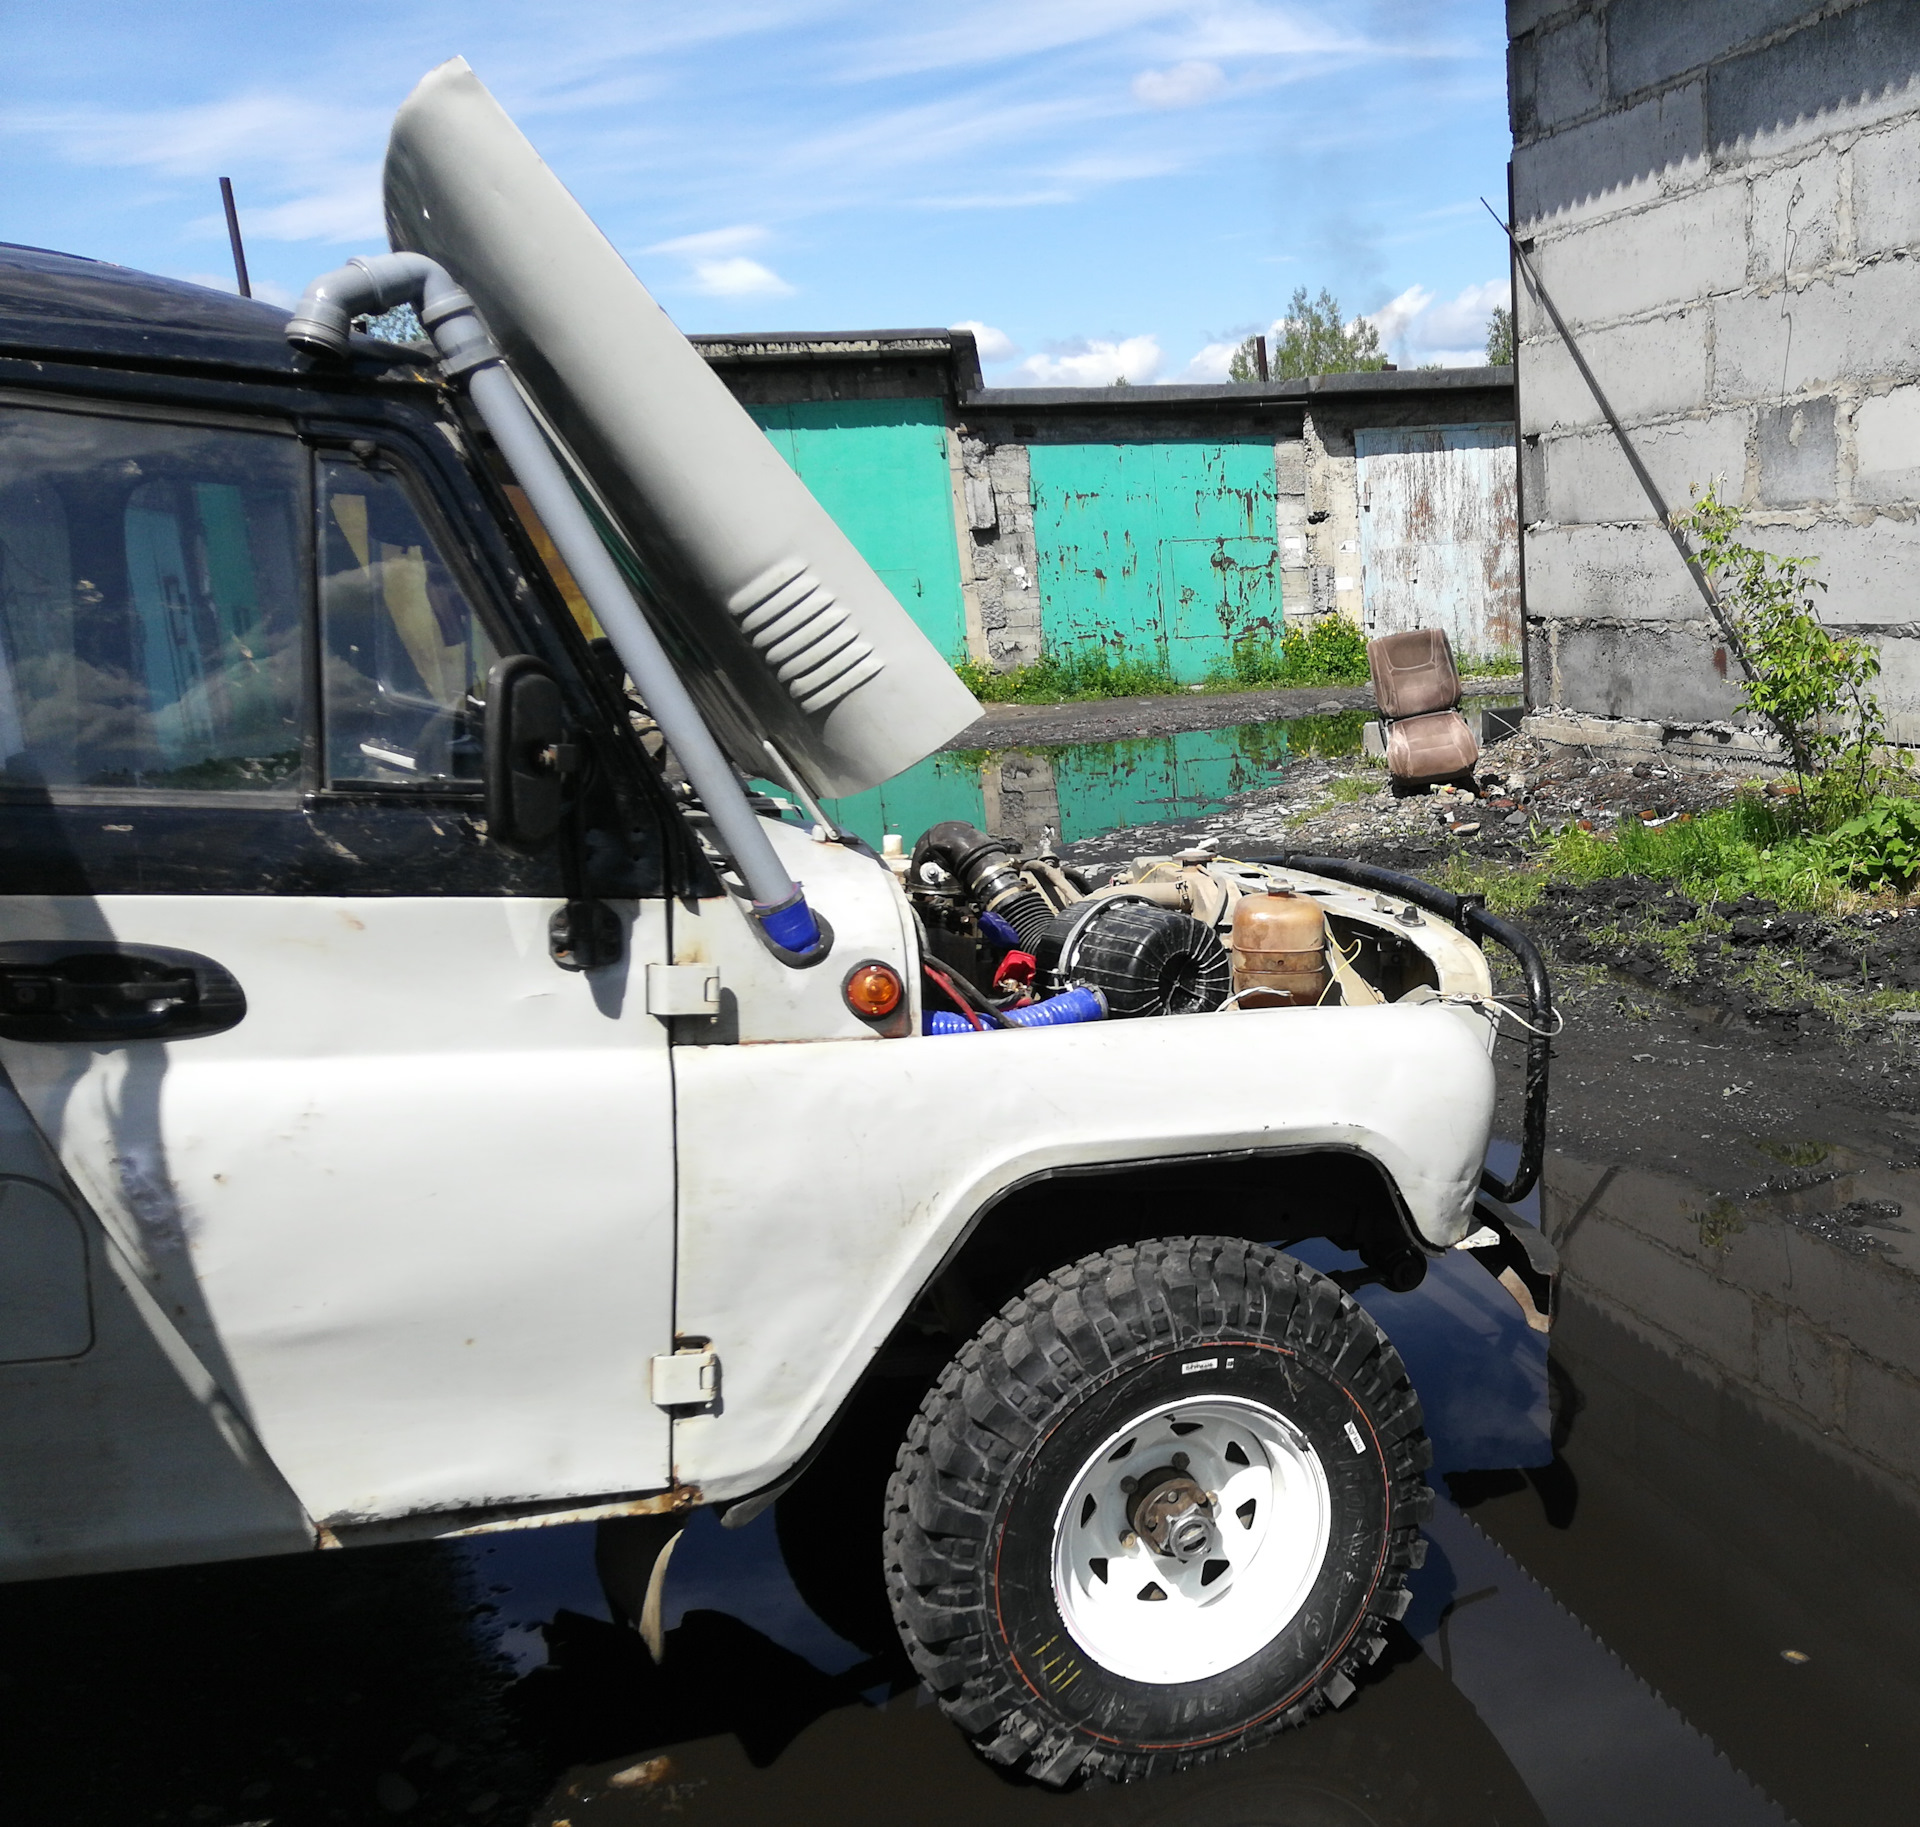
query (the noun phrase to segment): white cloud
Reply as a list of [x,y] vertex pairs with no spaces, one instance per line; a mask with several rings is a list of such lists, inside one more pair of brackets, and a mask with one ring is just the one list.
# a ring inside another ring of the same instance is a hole
[[795,288],[762,263],[742,256],[694,260],[690,288],[705,295],[718,297],[791,296]]
[[1433,291],[1415,283],[1369,317],[1396,362],[1403,367],[1436,363],[1445,367],[1478,365],[1484,362],[1486,325],[1494,309],[1509,304],[1510,284],[1503,278],[1467,286],[1451,300],[1437,300]]
[[1170,109],[1194,106],[1218,94],[1226,85],[1225,73],[1218,64],[1190,59],[1163,70],[1144,70],[1133,79],[1131,89],[1134,97],[1149,107]]
[[645,253],[678,256],[687,262],[688,271],[682,283],[683,288],[710,297],[776,297],[793,295],[795,288],[765,264],[745,256],[743,250],[768,240],[768,229],[757,224],[739,224],[667,239],[647,246]]
[[768,237],[768,230],[761,225],[741,224],[681,236],[654,243],[645,249],[645,253],[673,253],[693,257],[720,256],[738,253],[747,248],[763,243]]
[[977,320],[964,320],[949,326],[953,329],[971,332],[974,336],[979,355],[983,362],[1000,362],[1015,358],[1020,352],[1017,346],[1005,332]]
[[1399,344],[1410,326],[1430,306],[1434,295],[1426,288],[1416,284],[1407,288],[1379,310],[1367,315],[1383,342],[1391,347]]
[[1228,368],[1233,356],[1245,339],[1208,343],[1190,359],[1179,380],[1197,384],[1223,384],[1229,380]]
[[1119,340],[1078,338],[1057,346],[1053,353],[1030,356],[1020,365],[1021,384],[1045,386],[1109,386],[1121,377],[1136,385],[1154,380],[1164,359],[1156,336],[1139,335]]

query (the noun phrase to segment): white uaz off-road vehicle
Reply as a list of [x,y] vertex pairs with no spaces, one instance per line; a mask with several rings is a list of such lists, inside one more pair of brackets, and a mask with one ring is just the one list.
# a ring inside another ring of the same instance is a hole
[[[921,1676],[986,1753],[1049,1782],[1177,1767],[1251,1743],[1345,1694],[1404,1606],[1427,1498],[1421,1411],[1396,1353],[1344,1287],[1281,1252],[1311,1236],[1357,1251],[1363,1277],[1409,1288],[1431,1255],[1464,1244],[1543,1313],[1548,1267],[1498,1203],[1531,1185],[1541,1151],[1546,1054],[1535,1037],[1521,1166],[1504,1186],[1483,1172],[1494,1099],[1488,936],[1528,962],[1533,1028],[1548,1026],[1547,984],[1526,941],[1470,903],[1353,865],[1148,858],[1102,882],[950,825],[890,862],[834,828],[817,800],[872,786],[952,738],[978,707],[471,75],[459,62],[429,76],[397,118],[385,178],[394,251],[317,280],[295,313],[64,256],[0,249],[0,1116],[0,1570],[17,1579],[604,1518],[615,1598],[657,1642],[661,1551],[696,1505],[746,1519],[796,1480],[865,1378],[919,1374],[924,1392],[880,1515],[843,1517],[847,1552],[883,1556],[894,1615]],[[433,345],[372,342],[352,322],[412,301]],[[1246,937],[1282,901],[1325,938],[1264,951]],[[806,811],[790,819],[750,779],[771,780]]]

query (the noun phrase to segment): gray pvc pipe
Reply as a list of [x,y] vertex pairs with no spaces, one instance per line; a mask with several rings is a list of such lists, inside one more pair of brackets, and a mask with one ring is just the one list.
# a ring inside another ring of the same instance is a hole
[[337,355],[345,352],[352,317],[415,300],[449,378],[463,377],[476,407],[703,804],[755,902],[755,913],[775,941],[791,952],[808,953],[818,945],[820,933],[797,885],[782,865],[732,766],[722,752],[610,555],[504,365],[504,359],[468,297],[439,263],[417,253],[356,258],[311,283],[286,327],[287,340],[299,347]]

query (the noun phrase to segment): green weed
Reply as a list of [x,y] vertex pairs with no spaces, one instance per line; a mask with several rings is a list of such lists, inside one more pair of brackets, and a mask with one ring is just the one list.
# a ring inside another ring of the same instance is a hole
[[1226,691],[1279,686],[1329,686],[1369,683],[1366,637],[1357,625],[1338,615],[1319,617],[1305,627],[1288,627],[1277,637],[1267,632],[1249,633],[1235,641],[1227,658],[1210,670],[1207,683],[1211,689]]
[[1124,646],[1089,645],[1045,654],[1031,665],[999,672],[970,657],[954,661],[954,669],[964,685],[983,703],[1055,703],[1165,694],[1181,690],[1163,656],[1143,657],[1128,653]]

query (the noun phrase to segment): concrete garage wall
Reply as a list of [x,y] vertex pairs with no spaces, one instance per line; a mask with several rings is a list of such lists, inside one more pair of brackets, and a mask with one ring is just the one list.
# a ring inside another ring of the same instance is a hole
[[[1920,742],[1920,4],[1897,0],[1815,7],[1786,0],[1509,0],[1514,220],[1546,286],[1670,504],[1684,509],[1692,488],[1723,476],[1726,496],[1749,509],[1756,544],[1820,558],[1826,619],[1880,641],[1884,700],[1902,740]],[[1691,581],[1543,309],[1516,287],[1529,693],[1532,706],[1664,725],[1667,736],[1734,714],[1738,680]]]
[[[1512,651],[1516,529],[1511,484],[1512,370],[1348,374],[1254,385],[983,391],[972,336],[961,330],[698,336],[696,345],[940,648],[1008,669],[1093,640],[1164,653],[1177,679],[1197,683],[1237,636],[1337,611],[1365,627],[1376,613],[1452,627],[1463,652]],[[1398,453],[1407,523],[1431,549],[1385,596],[1368,590],[1359,444]],[[1471,554],[1447,550],[1464,536]]]

